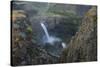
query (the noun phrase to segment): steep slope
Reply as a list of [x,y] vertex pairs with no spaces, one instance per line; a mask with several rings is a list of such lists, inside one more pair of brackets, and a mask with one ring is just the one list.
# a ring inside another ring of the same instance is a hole
[[11,50],[11,54],[12,52],[11,57],[11,65],[14,66],[30,65],[35,64],[33,65],[40,64],[44,64],[53,63],[57,63],[58,61],[58,57],[57,57],[53,55],[52,55],[45,50],[45,49],[38,45],[42,45],[43,44],[39,44],[36,40],[35,33],[30,22],[28,17],[27,16],[24,12],[25,11],[19,10],[12,10],[12,17],[11,15],[12,19],[12,23],[11,21],[12,25],[12,29],[11,30],[12,34],[11,38],[12,36],[11,40],[12,38]]
[[86,14],[83,19],[82,21],[82,25],[81,25],[79,30],[74,37],[73,36],[70,42],[68,47],[63,51],[63,55],[61,57],[61,62],[79,62],[83,61],[81,62],[88,61],[96,61],[97,59],[97,23],[96,19],[97,21],[96,17],[97,19],[96,14],[96,7],[92,7]]

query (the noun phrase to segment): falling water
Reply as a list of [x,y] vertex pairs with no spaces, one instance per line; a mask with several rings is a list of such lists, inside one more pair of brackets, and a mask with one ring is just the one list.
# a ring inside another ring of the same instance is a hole
[[43,29],[48,40],[50,39],[49,34],[45,25],[43,24],[45,23],[41,23],[41,25]]
[[50,43],[52,46],[53,43],[58,41],[59,42],[62,40],[56,37],[50,36],[46,27],[44,23],[42,23],[44,22],[40,23],[42,28],[43,28],[43,29],[45,33],[46,39],[45,37],[44,43]]

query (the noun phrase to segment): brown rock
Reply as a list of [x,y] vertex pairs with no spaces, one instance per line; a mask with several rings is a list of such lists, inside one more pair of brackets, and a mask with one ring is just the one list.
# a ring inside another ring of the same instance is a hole
[[97,23],[96,19],[97,21],[96,17],[97,19],[96,9],[97,11],[96,7],[92,7],[86,14],[84,18],[83,17],[82,25],[80,27],[79,31],[77,33],[71,40],[68,47],[63,51],[63,55],[61,57],[61,62],[80,62],[83,61],[81,62],[86,61],[96,61],[97,59]]

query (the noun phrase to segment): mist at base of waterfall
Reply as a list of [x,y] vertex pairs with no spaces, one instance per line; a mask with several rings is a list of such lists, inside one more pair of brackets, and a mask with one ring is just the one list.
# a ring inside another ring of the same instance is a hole
[[45,36],[44,35],[42,41],[44,44],[49,43],[51,45],[55,46],[55,42],[61,42],[61,44],[62,48],[66,48],[66,44],[63,42],[62,41],[60,38],[53,36],[49,36],[49,39]]
[[60,38],[53,36],[49,36],[49,40],[46,36],[47,35],[44,35],[42,41],[44,45],[44,49],[53,56],[59,57],[60,56],[63,49],[66,48],[66,43],[63,42]]
[[55,42],[60,42],[61,40],[61,39],[53,36],[49,36],[49,38],[48,38],[45,36],[43,36],[43,43],[45,44],[46,43],[50,43],[52,46],[54,43]]

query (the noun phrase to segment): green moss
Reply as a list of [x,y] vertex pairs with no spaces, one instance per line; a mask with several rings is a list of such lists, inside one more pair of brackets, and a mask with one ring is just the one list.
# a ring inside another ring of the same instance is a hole
[[26,32],[32,33],[32,27],[30,26],[28,26],[26,30],[28,31]]

